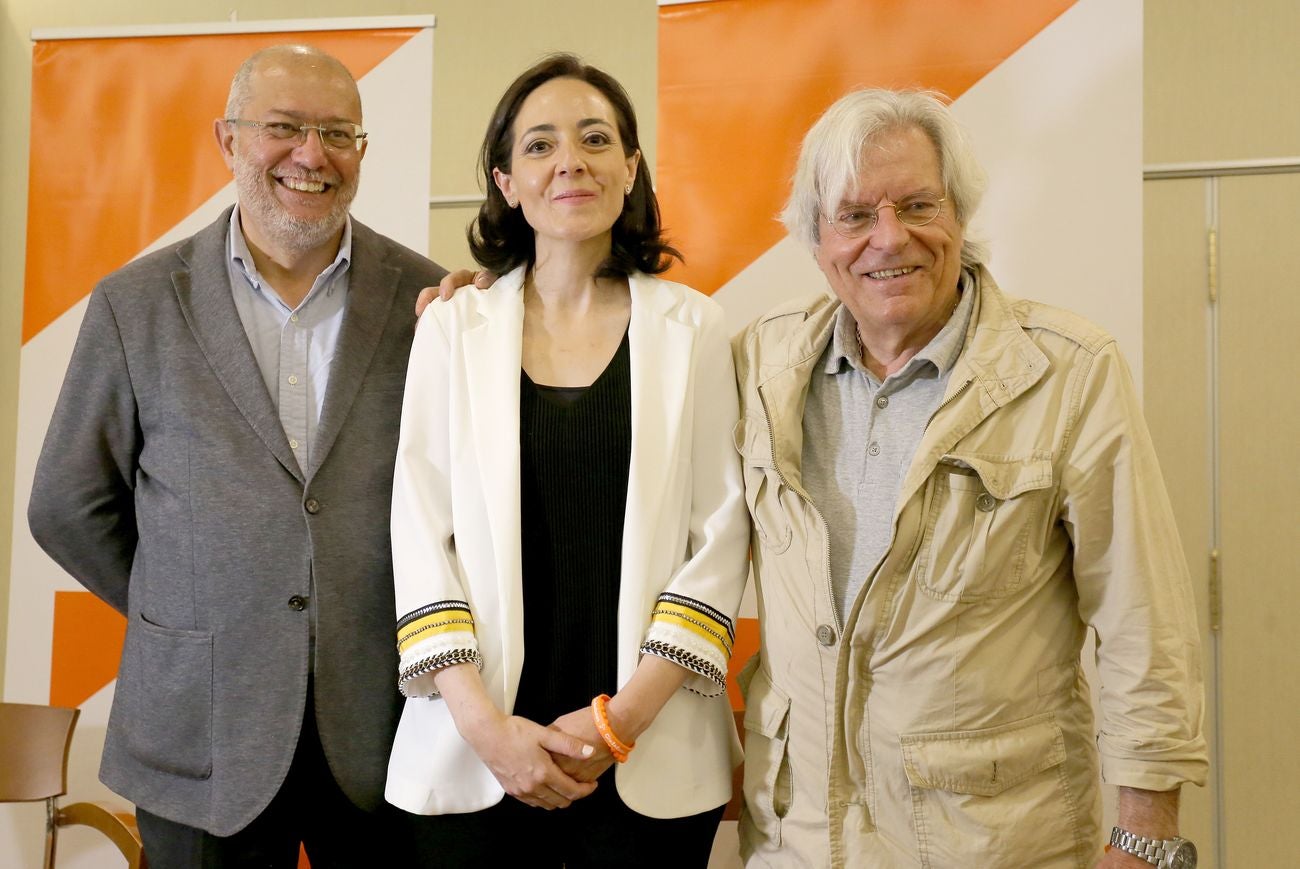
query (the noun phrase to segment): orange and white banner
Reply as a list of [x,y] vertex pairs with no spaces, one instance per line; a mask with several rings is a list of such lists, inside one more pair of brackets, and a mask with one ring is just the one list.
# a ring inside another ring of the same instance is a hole
[[[24,299],[5,700],[82,707],[69,771],[70,791],[77,799],[105,797],[96,775],[125,621],[74,582],[37,548],[27,529],[26,510],[35,463],[90,292],[99,278],[145,253],[184,238],[212,222],[235,198],[234,184],[213,140],[212,121],[223,113],[231,76],[246,57],[262,47],[288,42],[312,44],[338,57],[359,81],[369,145],[353,213],[370,227],[420,252],[428,247],[429,158],[432,130],[433,15],[36,32],[33,36],[31,150]],[[44,836],[26,815],[0,809],[0,866],[38,865]],[[60,866],[109,866],[102,851],[78,852],[75,830],[60,851]]]

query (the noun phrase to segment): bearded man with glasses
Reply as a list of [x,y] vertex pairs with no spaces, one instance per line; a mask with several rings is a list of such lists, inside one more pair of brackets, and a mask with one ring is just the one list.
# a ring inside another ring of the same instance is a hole
[[[743,673],[746,736],[741,848],[749,866],[986,867],[1193,867],[1196,849],[1177,836],[1178,788],[1207,776],[1198,634],[1189,577],[1164,486],[1126,365],[1111,336],[1071,313],[1002,295],[985,266],[986,250],[965,234],[983,190],[983,175],[946,105],[929,93],[867,90],[845,96],[825,113],[805,138],[784,222],[810,248],[832,292],[773,310],[734,341],[742,420],[736,429],[754,530],[751,550],[760,611],[760,650]],[[1095,629],[1102,687],[1099,737],[1079,657],[1088,626]],[[1103,856],[1099,778],[1119,787],[1119,823]]]
[[411,310],[419,288],[442,279],[445,270],[349,217],[367,144],[357,84],[340,61],[308,46],[276,46],[252,55],[234,76],[225,113],[213,124],[218,146],[234,176],[238,203],[204,231],[109,274],[93,291],[36,472],[28,517],[35,540],[70,574],[128,618],[126,638],[101,766],[102,781],[135,803],[150,867],[295,867],[301,841],[315,868],[403,864],[408,857],[381,795],[398,711],[388,514],[407,358],[416,322]]

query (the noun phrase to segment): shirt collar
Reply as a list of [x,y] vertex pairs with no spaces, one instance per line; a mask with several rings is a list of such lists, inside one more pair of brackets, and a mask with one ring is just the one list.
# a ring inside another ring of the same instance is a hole
[[[916,354],[898,374],[914,370],[921,365],[928,363],[934,366],[940,376],[946,376],[961,353],[973,308],[975,281],[972,273],[963,267],[959,280],[959,301],[948,321],[923,349]],[[824,371],[828,374],[840,374],[846,367],[866,371],[857,334],[857,324],[847,307],[842,304],[837,313]]]
[[[237,203],[231,213],[228,237],[228,257],[237,274],[242,274],[251,287],[278,301],[278,295],[267,291],[264,280],[258,272],[240,223],[240,209]],[[320,291],[323,285],[326,296],[333,292],[337,277],[347,272],[350,266],[352,239],[352,222],[349,214],[346,218],[336,257],[321,273],[316,280],[311,291],[303,301],[303,305]]]

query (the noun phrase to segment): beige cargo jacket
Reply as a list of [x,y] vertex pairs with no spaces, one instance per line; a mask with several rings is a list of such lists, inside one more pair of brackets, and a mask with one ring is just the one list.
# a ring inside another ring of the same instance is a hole
[[[976,274],[978,298],[962,354],[902,483],[894,512],[892,545],[847,615],[833,612],[826,525],[801,484],[802,412],[810,378],[831,334],[837,303],[824,296],[762,316],[734,341],[742,408],[735,441],[743,457],[761,630],[760,652],[746,670],[746,753],[741,848],[749,866],[1086,867],[1101,855],[1099,782],[1159,790],[1204,780],[1207,768],[1199,642],[1192,592],[1171,509],[1127,368],[1112,338],[1077,316],[1036,303],[1004,297],[983,268]],[[1079,654],[1089,625],[1099,637],[1100,727],[1098,734]]]

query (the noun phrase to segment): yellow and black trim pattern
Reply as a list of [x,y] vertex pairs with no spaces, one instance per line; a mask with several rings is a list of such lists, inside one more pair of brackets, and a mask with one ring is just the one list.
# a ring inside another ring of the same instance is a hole
[[399,654],[404,654],[416,644],[443,634],[462,633],[474,634],[474,621],[468,606],[464,601],[446,600],[424,606],[405,615],[397,622],[397,646]]
[[665,592],[660,594],[652,614],[652,620],[658,623],[677,626],[693,633],[705,641],[715,646],[724,661],[730,658],[735,640],[734,625],[731,619],[706,604],[688,597]]
[[481,670],[484,663],[477,649],[473,616],[466,602],[459,600],[444,600],[423,606],[403,616],[397,622],[397,646],[400,657],[398,688],[407,697],[435,696],[438,692],[431,679],[422,678],[440,669],[463,663],[472,663]]
[[[649,640],[641,645],[641,653],[656,656],[672,662],[706,679],[720,690],[725,688],[725,673],[717,666],[703,657],[695,655],[661,641]],[[689,683],[684,687],[698,694],[708,694],[693,687]]]
[[665,592],[658,597],[652,613],[650,631],[640,650],[644,654],[651,654],[674,662],[713,683],[719,691],[725,688],[725,669],[735,642],[733,620],[712,607],[692,598]]
[[415,680],[441,669],[463,663],[473,663],[481,672],[483,665],[483,660],[477,650],[458,648],[417,660],[399,671],[399,690],[405,697],[425,697],[429,694],[408,691],[408,686]]

